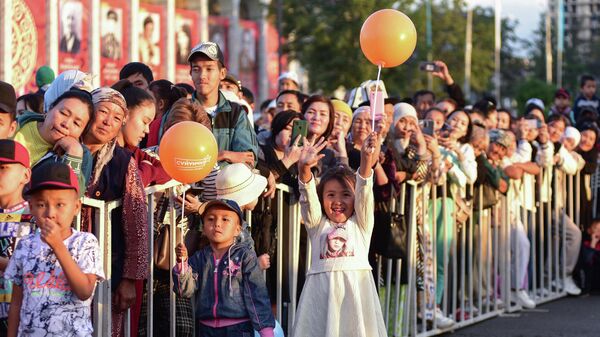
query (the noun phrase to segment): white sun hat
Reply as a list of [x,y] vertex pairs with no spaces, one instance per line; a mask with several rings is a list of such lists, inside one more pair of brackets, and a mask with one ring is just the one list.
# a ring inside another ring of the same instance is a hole
[[259,174],[253,172],[249,166],[243,163],[235,163],[227,166],[220,170],[216,178],[216,182],[217,198],[222,199],[227,199],[235,201],[241,207],[250,203],[260,196],[267,186],[267,179]]

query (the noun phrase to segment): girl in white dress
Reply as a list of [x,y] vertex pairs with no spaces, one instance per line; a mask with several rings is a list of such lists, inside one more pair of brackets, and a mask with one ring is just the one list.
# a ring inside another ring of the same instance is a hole
[[341,336],[350,337],[380,337],[387,336],[378,296],[368,260],[369,246],[374,223],[373,176],[372,168],[379,158],[380,144],[377,133],[371,133],[365,141],[361,150],[361,162],[357,173],[353,172],[346,166],[334,167],[323,175],[318,186],[311,171],[322,157],[319,153],[327,144],[322,138],[314,145],[309,143],[304,147],[298,164],[301,212],[312,247],[311,254],[311,264],[300,300],[292,335],[298,337],[314,336],[333,337]]

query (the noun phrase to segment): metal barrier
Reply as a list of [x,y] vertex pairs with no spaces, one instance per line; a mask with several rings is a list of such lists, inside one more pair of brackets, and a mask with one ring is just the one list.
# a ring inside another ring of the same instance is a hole
[[[544,170],[538,176],[511,182],[508,196],[498,194],[498,201],[491,209],[483,209],[483,191],[468,185],[466,192],[478,200],[479,210],[471,207],[469,219],[458,229],[453,210],[455,206],[445,183],[438,186],[410,182],[402,184],[397,198],[392,200],[390,209],[407,217],[409,243],[406,261],[378,256],[375,268],[376,283],[381,302],[384,319],[390,336],[430,336],[457,329],[508,312],[514,312],[522,309],[512,296],[512,291],[524,289],[537,305],[565,296],[566,260],[566,216],[579,223],[579,175],[571,176],[550,169]],[[301,223],[299,203],[292,201],[293,193],[289,187],[279,184],[275,198],[277,223],[276,246],[275,318],[291,332],[295,316],[299,291],[298,284],[299,271]],[[99,210],[95,212],[96,234],[103,252],[106,280],[98,285],[93,304],[93,320],[96,336],[109,336],[111,329],[111,302],[112,290],[110,286],[111,212],[120,205],[120,201],[105,202],[84,197],[83,204]],[[154,233],[154,215],[158,194],[167,195],[170,205],[170,233],[176,233],[177,215],[173,210],[180,184],[173,181],[163,185],[146,188],[149,232]],[[154,300],[152,286],[147,286],[147,336],[154,336],[153,323]],[[522,254],[519,240],[529,239],[529,253],[526,275],[517,266]],[[175,294],[170,292],[170,337],[176,336]],[[452,319],[455,323],[446,327],[438,326],[438,314]],[[150,258],[148,285],[154,282],[153,262]],[[407,285],[401,282],[403,264],[408,267]],[[149,235],[149,253],[153,257],[154,235]],[[310,266],[310,244],[306,249],[306,271]],[[536,191],[532,206],[527,199],[529,191]],[[425,265],[422,273],[417,272],[418,259]],[[126,336],[129,336],[129,313],[126,317]],[[175,266],[175,254],[170,254],[170,267]],[[171,247],[175,247],[176,235],[170,235]],[[252,225],[252,214],[248,212],[245,219]],[[286,287],[289,297],[285,300],[283,291]],[[285,274],[290,282],[284,284]]]

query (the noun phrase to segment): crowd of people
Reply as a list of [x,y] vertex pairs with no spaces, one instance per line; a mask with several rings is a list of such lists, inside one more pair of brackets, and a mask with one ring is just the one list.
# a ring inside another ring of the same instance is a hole
[[[299,276],[300,299],[293,326],[287,326],[293,336],[387,336],[373,271],[375,256],[398,258],[382,225],[391,216],[390,203],[408,180],[422,187],[413,191],[425,202],[416,204],[417,239],[416,288],[426,309],[420,318],[443,328],[454,326],[455,318],[443,315],[444,274],[455,227],[464,231],[468,223],[477,228],[473,251],[490,245],[488,221],[501,193],[507,196],[513,255],[511,286],[516,303],[526,308],[536,307],[527,290],[530,286],[532,233],[521,220],[545,208],[566,209],[560,189],[564,176],[581,173],[580,224],[567,215],[545,221],[565,229],[564,289],[572,296],[597,289],[600,283],[600,220],[593,218],[593,188],[591,178],[597,168],[600,97],[596,96],[596,78],[581,75],[580,91],[573,103],[569,91],[559,87],[548,110],[541,99],[533,97],[515,111],[500,108],[494,97],[486,96],[469,105],[443,60],[436,62],[435,76],[442,80],[447,96],[439,98],[430,90],[419,90],[408,97],[390,95],[379,81],[367,81],[359,89],[366,98],[375,90],[385,93],[384,106],[377,113],[369,100],[356,104],[318,94],[303,94],[297,74],[281,73],[277,97],[255,105],[253,93],[228,72],[220,46],[208,41],[193,47],[188,57],[192,85],[155,78],[148,65],[135,61],[121,68],[120,81],[109,87],[93,87],[91,75],[72,69],[55,76],[49,67],[41,67],[36,78],[40,91],[17,97],[11,84],[0,81],[0,336],[92,335],[91,304],[96,284],[105,278],[103,259],[111,260],[112,336],[123,336],[126,309],[131,309],[131,335],[147,336],[146,321],[152,318],[155,335],[168,335],[170,294],[176,292],[176,336],[239,336],[256,333],[273,337],[276,326],[272,304],[276,285],[271,261],[275,256],[277,232],[292,236],[286,220],[277,228],[279,214],[272,204],[278,182],[291,187],[285,206],[299,203],[304,229],[299,239],[303,253],[310,241],[310,268]],[[167,195],[158,196],[153,232],[149,230],[145,187],[170,181],[158,157],[161,138],[170,127],[185,120],[200,123],[211,130],[218,144],[218,161],[208,176],[192,185],[180,186],[178,204],[170,208]],[[81,196],[107,201],[123,201],[111,214],[111,251],[102,255],[96,234],[98,210],[81,204]],[[168,226],[173,214],[186,238],[175,247],[168,247]],[[477,266],[491,260],[491,254],[472,254]],[[154,312],[148,312],[148,287],[154,288]],[[167,252],[174,249],[178,262],[171,271]],[[498,303],[496,291],[474,295]],[[72,227],[76,215],[81,214],[81,232]],[[147,244],[153,235],[155,244],[152,257]],[[154,285],[144,282],[154,268]],[[480,278],[484,293],[491,280]],[[245,212],[252,212],[252,226],[245,220]]]

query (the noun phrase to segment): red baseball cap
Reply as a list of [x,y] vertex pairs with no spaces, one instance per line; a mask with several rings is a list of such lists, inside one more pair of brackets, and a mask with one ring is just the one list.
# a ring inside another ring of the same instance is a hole
[[22,165],[27,168],[30,168],[30,159],[28,151],[22,144],[13,140],[4,139],[0,141],[0,163],[18,163]]
[[559,88],[555,93],[555,98],[558,97],[564,97],[562,98],[570,99],[570,95],[568,91],[567,90],[563,88]]
[[30,187],[26,194],[31,194],[32,192],[44,189],[74,189],[79,195],[79,185],[77,176],[71,168],[66,164],[58,162],[47,162],[33,168]]

